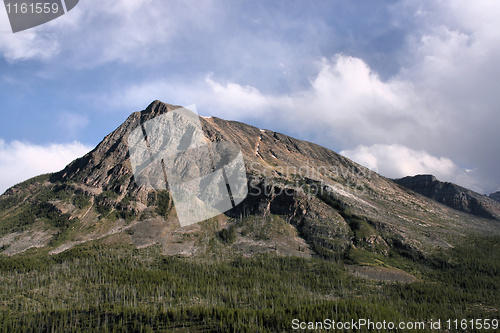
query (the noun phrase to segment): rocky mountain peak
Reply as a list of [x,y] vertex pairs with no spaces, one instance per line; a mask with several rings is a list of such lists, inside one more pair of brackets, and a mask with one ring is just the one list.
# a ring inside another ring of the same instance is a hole
[[500,191],[496,191],[498,192],[492,193],[489,195],[490,198],[499,202],[500,202]]
[[424,191],[432,185],[438,182],[437,178],[435,176],[428,174],[423,174],[421,175],[409,176],[398,179],[395,180],[399,184],[409,188],[414,189],[418,188]]
[[[55,254],[78,244],[116,234],[138,247],[161,244],[165,254],[195,255],[210,248],[209,241],[223,230],[231,230],[231,249],[245,255],[273,251],[286,255],[310,256],[314,253],[332,257],[345,255],[349,252],[361,254],[372,253],[388,255],[394,248],[411,256],[420,255],[438,246],[447,247],[456,235],[471,231],[486,232],[498,232],[498,221],[488,220],[458,212],[402,188],[392,181],[324,147],[269,130],[260,129],[243,123],[215,118],[200,118],[207,146],[220,142],[229,142],[240,149],[245,163],[249,195],[239,204],[223,214],[209,220],[182,228],[169,191],[144,188],[137,185],[132,170],[128,141],[131,132],[150,119],[180,107],[155,100],[144,111],[132,113],[117,129],[108,135],[89,153],[71,163],[59,172],[30,180],[16,186],[0,197],[0,247],[6,248],[5,253],[12,254],[22,252],[31,247],[47,247]],[[443,187],[432,175],[424,175],[406,180],[425,188],[430,185]],[[498,203],[489,199],[488,206],[482,205],[483,201],[475,198],[489,218],[500,216],[488,208]],[[462,194],[454,195],[457,185],[449,185],[448,196],[458,202],[463,198]],[[466,206],[475,211],[473,198],[477,196],[466,193]]]
[[416,192],[454,209],[478,216],[493,219],[500,219],[500,204],[490,198],[455,184],[448,182],[442,182],[432,175],[418,175],[414,176],[410,176],[394,180],[395,182]]
[[154,101],[150,103],[148,107],[141,113],[146,114],[151,114],[155,116],[165,113],[174,109],[180,108],[182,106],[178,106],[165,103],[159,100],[154,100]]

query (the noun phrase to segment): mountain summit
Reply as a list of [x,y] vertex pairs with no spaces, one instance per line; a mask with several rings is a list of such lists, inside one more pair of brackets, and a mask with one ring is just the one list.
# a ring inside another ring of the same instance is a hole
[[490,194],[489,197],[490,198],[499,202],[500,202],[500,191],[496,191],[498,192],[492,193]]
[[429,198],[455,209],[478,216],[487,218],[500,220],[500,203],[494,200],[494,197],[488,197],[467,189],[458,185],[448,182],[444,182],[438,181],[433,175],[417,175],[412,177],[410,176],[394,180],[395,182]]
[[438,247],[449,247],[471,233],[500,233],[499,221],[471,215],[442,205],[405,188],[326,148],[272,131],[214,117],[208,118],[200,117],[206,144],[210,147],[219,142],[228,142],[240,148],[245,163],[248,191],[246,199],[227,212],[203,222],[184,227],[180,226],[171,193],[167,190],[157,190],[140,187],[135,180],[129,152],[128,139],[132,131],[153,118],[181,107],[154,100],[144,111],[132,113],[123,124],[107,136],[89,153],[71,163],[59,172],[36,177],[10,188],[0,198],[0,246],[5,254],[16,254],[31,248],[41,248],[52,253],[60,253],[78,244],[104,238],[111,242],[128,243],[140,248],[161,243],[164,254],[194,256],[209,253],[218,247],[213,244],[223,244],[224,251],[246,255],[265,252],[299,256],[353,257],[374,254],[389,256],[393,250],[409,256],[421,257]]

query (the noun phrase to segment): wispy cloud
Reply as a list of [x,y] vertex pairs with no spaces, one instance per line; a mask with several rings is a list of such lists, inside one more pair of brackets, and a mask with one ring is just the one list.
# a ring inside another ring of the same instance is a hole
[[76,138],[80,131],[82,131],[89,123],[88,118],[84,115],[78,113],[70,112],[64,112],[59,115],[57,125],[64,134],[65,137],[70,138]]
[[0,51],[6,60],[12,62],[25,60],[35,58],[45,60],[55,57],[59,53],[60,49],[59,41],[54,38],[53,34],[46,33],[42,34],[36,32],[32,30],[15,34],[10,33],[11,29],[7,15],[7,12],[0,7]]
[[[65,61],[81,68],[93,67],[105,63],[116,61],[126,63],[139,60],[144,61],[169,56],[155,51],[160,44],[162,51],[168,43],[183,34],[187,34],[198,29],[206,29],[211,23],[210,17],[213,11],[212,1],[180,2],[156,3],[150,0],[123,0],[111,1],[88,0],[81,2],[71,11],[59,18],[41,26],[31,29],[24,33],[12,34],[5,33],[0,35],[0,50],[7,59],[12,60],[40,59],[52,58],[58,55],[63,47]],[[6,32],[10,30],[6,11],[0,10],[0,29]],[[175,56],[175,49],[168,54]]]

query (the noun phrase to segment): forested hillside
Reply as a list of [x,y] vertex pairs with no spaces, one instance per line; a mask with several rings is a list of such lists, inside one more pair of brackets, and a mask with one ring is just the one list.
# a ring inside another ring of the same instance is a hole
[[[500,273],[500,237],[473,239],[454,249],[436,252],[430,261],[411,260],[394,253],[390,258],[374,257],[382,267],[389,264],[413,273],[419,280],[410,284],[405,283],[360,279],[351,275],[344,265],[356,263],[351,257],[335,262],[322,258],[305,259],[264,254],[251,257],[236,257],[224,260],[208,257],[197,260],[162,256],[160,246],[141,249],[102,242],[87,243],[60,254],[51,256],[32,250],[14,257],[0,256],[0,332],[277,332],[292,331],[292,320],[309,321],[367,319],[374,321],[416,321],[487,318],[498,318],[500,305],[499,277]],[[227,245],[220,239],[214,246],[223,250]]]

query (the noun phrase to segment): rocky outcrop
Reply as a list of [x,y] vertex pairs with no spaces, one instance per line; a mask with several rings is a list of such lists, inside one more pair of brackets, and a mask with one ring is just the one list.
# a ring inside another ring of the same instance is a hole
[[500,202],[500,191],[496,191],[498,192],[492,193],[489,195],[490,198],[499,202]]
[[[207,145],[226,141],[240,148],[245,164],[249,196],[234,208],[209,220],[182,228],[169,191],[148,189],[138,186],[134,178],[129,153],[128,136],[139,126],[149,120],[181,107],[154,101],[143,111],[132,113],[123,124],[104,138],[94,150],[71,163],[60,172],[37,177],[15,186],[0,196],[0,235],[6,248],[23,249],[15,244],[27,239],[42,224],[51,231],[40,245],[55,253],[71,248],[75,244],[95,240],[113,235],[138,247],[161,244],[165,254],[195,255],[212,248],[214,238],[219,239],[221,234],[231,234],[230,241],[224,238],[225,245],[246,256],[263,251],[275,251],[284,255],[310,255],[314,253],[329,257],[341,257],[349,251],[367,252],[388,255],[394,250],[412,257],[421,256],[437,247],[447,247],[461,235],[471,232],[499,233],[498,222],[472,216],[438,204],[434,201],[404,189],[390,180],[326,148],[272,131],[214,117],[200,119]],[[441,201],[463,211],[490,218],[498,218],[497,202],[466,191],[452,184],[443,185],[430,175],[407,180],[408,184],[431,197],[442,197]]]
[[490,219],[500,219],[500,204],[490,198],[455,184],[448,182],[441,182],[431,175],[416,175],[393,180],[397,183],[418,193],[457,210],[473,215]]

